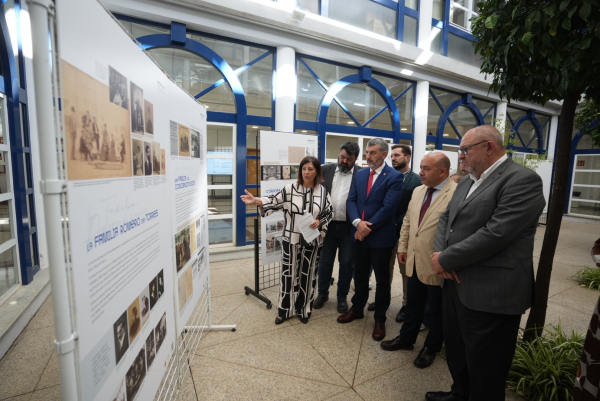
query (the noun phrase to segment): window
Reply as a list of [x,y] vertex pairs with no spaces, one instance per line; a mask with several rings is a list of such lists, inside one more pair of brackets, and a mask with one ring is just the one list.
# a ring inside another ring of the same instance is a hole
[[329,0],[328,16],[332,19],[391,38],[397,39],[397,31],[396,27],[397,21],[397,11],[369,0]]
[[479,9],[477,5],[478,1],[482,0],[452,0],[450,6],[450,23],[453,25],[469,31],[471,30],[471,21],[470,21],[472,17],[477,17]]
[[569,213],[584,215],[600,216],[600,155],[575,155],[573,182],[570,202],[569,207]]
[[462,62],[476,67],[481,67],[481,61],[478,55],[475,54],[473,41],[462,37],[453,33],[449,33],[448,38],[448,57]]
[[[505,124],[507,131],[511,131],[514,139],[513,147],[529,152],[538,152],[547,150],[549,132],[551,120],[550,116],[536,113],[532,110],[526,110],[518,109],[510,106],[507,107],[506,124]],[[539,130],[535,123],[539,124]],[[518,130],[514,130],[518,125]]]

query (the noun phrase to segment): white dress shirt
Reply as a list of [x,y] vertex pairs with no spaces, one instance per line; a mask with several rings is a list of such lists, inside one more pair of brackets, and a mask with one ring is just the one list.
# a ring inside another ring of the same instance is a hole
[[[373,175],[372,186],[373,187],[375,183],[376,180],[381,173],[383,169],[385,166],[385,161],[380,167],[375,170],[370,169],[369,173],[370,175],[372,171],[375,171],[375,174]],[[361,220],[362,219],[356,219],[351,223],[356,227]]]
[[474,181],[465,199],[467,199],[482,183],[486,178],[490,176],[497,167],[507,159],[507,155],[505,153],[503,156],[482,173],[479,179],[478,179],[470,173],[470,178]]
[[340,170],[339,166],[337,166],[334,175],[332,185],[331,195],[334,214],[333,221],[346,221],[346,203],[352,181],[353,172],[355,167],[353,166],[349,171],[345,173]]

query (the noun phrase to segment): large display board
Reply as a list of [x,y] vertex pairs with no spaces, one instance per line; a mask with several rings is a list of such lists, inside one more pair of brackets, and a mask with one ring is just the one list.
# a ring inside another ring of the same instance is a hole
[[71,258],[73,273],[75,330],[78,334],[77,348],[79,373],[80,399],[88,401],[115,400],[153,400],[174,348],[176,336],[183,328],[208,281],[206,171],[206,110],[167,77],[95,0],[63,0],[57,2],[58,48],[61,59],[62,106],[64,121]]
[[[260,131],[261,153],[261,195],[266,196],[276,194],[287,184],[296,181],[297,176],[301,173],[298,169],[301,160],[308,155],[318,157],[318,136],[270,131]],[[261,219],[261,236],[262,240],[261,253],[262,264],[264,265],[281,261],[281,248],[280,239],[283,234],[284,226],[284,217],[282,212],[277,212]]]

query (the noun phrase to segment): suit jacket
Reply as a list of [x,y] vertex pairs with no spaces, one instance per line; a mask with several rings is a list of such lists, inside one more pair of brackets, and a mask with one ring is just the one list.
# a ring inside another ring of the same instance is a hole
[[[337,163],[329,163],[331,164],[326,164],[322,166],[322,172],[324,181],[322,185],[326,188],[327,193],[331,195],[333,180],[337,166]],[[352,222],[349,217],[346,211],[346,221],[349,232],[352,227]],[[363,168],[357,165],[354,165],[354,168],[352,176],[353,181],[357,172]]]
[[403,182],[404,188],[400,204],[397,211],[395,216],[396,230],[396,238],[400,238],[400,233],[403,225],[403,221],[407,212],[411,199],[413,195],[413,191],[418,187],[422,185],[419,175],[411,170],[404,176],[404,180]]
[[429,285],[440,285],[442,279],[433,273],[431,265],[431,256],[433,252],[434,241],[439,219],[441,215],[445,212],[455,190],[457,185],[452,180],[448,179],[426,212],[420,225],[418,224],[421,211],[427,192],[428,186],[421,186],[415,189],[402,225],[403,228],[398,243],[398,253],[402,252],[407,253],[406,271],[406,275],[412,277],[414,268],[416,265],[416,272],[419,279],[422,283]]
[[[373,224],[369,227],[372,231],[365,239],[372,248],[380,248],[394,247],[396,243],[396,230],[394,217],[401,199],[403,190],[403,174],[385,164],[380,174],[376,180],[367,196],[368,181],[371,169],[367,168],[360,170],[353,179],[347,202],[347,211],[351,222],[357,219],[361,219],[364,210],[364,220]],[[351,235],[351,241],[356,242],[355,236],[356,228],[352,226]]]
[[469,177],[460,181],[446,212],[441,216],[435,238],[434,251],[442,251],[438,261],[446,272],[457,271],[461,281],[456,286],[460,301],[468,308],[479,311],[504,314],[523,314],[532,304],[534,293],[533,258],[534,236],[539,218],[545,205],[542,189],[542,180],[535,172],[507,159],[496,168],[469,197],[465,199],[473,182]]

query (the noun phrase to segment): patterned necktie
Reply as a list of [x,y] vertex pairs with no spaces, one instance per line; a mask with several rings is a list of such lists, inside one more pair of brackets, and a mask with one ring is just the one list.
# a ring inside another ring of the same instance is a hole
[[[372,170],[369,177],[368,181],[367,192],[367,197],[372,187],[374,175],[376,174],[376,170]],[[361,218],[364,222],[364,208],[362,214]]]
[[428,188],[427,195],[426,199],[422,207],[419,218],[419,227],[421,223],[423,218],[427,211],[431,203],[433,193],[437,189],[433,188]]

